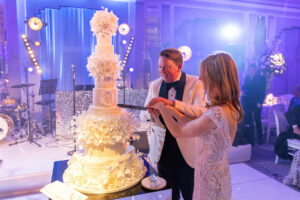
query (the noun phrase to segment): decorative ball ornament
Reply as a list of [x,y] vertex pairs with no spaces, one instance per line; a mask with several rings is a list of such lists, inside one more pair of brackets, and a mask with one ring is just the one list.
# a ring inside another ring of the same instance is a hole
[[121,25],[120,23],[118,30],[121,35],[126,35],[130,32],[130,28],[127,24],[123,23]]
[[30,29],[31,27],[31,29],[36,31],[40,30],[43,26],[43,23],[41,19],[37,17],[31,17],[28,21],[28,25]]
[[183,60],[186,61],[190,59],[192,55],[192,49],[191,51],[190,47],[186,46],[182,46],[177,49],[182,53],[183,57]]

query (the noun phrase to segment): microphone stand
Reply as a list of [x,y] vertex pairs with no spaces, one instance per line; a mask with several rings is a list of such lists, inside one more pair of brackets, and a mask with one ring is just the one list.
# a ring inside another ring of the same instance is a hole
[[[73,79],[72,77],[73,81],[73,117],[77,116],[76,115],[75,99],[75,65],[70,66],[72,67],[72,71],[73,77],[72,75]],[[77,148],[76,145],[76,131],[74,131],[74,149],[66,153],[71,156],[75,153]],[[74,119],[75,118],[71,119],[74,120]]]

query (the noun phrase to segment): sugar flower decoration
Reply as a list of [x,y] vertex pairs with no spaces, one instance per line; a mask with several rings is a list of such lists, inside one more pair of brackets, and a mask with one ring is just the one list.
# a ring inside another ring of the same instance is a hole
[[86,112],[84,112],[79,116],[78,116],[76,120],[77,124],[77,128],[76,132],[78,133],[78,145],[87,146],[85,145],[91,144],[97,146],[103,144],[110,144],[112,145],[118,143],[126,143],[132,135],[133,133],[139,125],[137,120],[132,113],[128,112],[124,108],[121,112],[120,116],[108,116],[102,117],[96,116]]
[[118,22],[117,24],[118,18],[116,15],[114,15],[112,11],[110,12],[107,11],[107,7],[106,9],[99,11],[96,12],[90,22],[91,28],[91,29],[94,33],[94,35],[116,35],[116,31],[118,27]]
[[90,73],[89,75],[95,77],[93,78],[98,78],[103,79],[108,77],[116,79],[120,78],[120,72],[123,68],[120,65],[119,56],[114,54],[112,55],[107,55],[102,57],[95,54],[92,54],[88,59],[88,61],[87,68]]

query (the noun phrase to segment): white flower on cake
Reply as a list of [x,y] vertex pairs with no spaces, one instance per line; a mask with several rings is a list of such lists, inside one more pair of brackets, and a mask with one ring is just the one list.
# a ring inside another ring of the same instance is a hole
[[110,12],[107,11],[107,7],[106,9],[96,12],[93,17],[91,21],[90,20],[91,29],[94,33],[94,35],[116,35],[116,31],[118,27],[118,22],[117,24],[118,19],[119,18],[115,16],[112,11]]
[[94,78],[98,78],[103,79],[107,77],[113,78],[116,79],[120,78],[120,72],[123,68],[120,65],[119,56],[114,54],[105,56],[103,57],[92,54],[88,59],[88,63],[86,67],[90,73],[89,76],[93,76]]
[[132,113],[125,111],[127,110],[122,110],[121,115],[116,117],[112,116],[108,116],[102,117],[91,115],[85,111],[82,115],[78,116],[76,120],[77,124],[77,128],[76,132],[78,133],[78,145],[84,145],[92,144],[96,146],[103,144],[114,144],[117,142],[126,143],[129,139],[138,126],[139,124],[137,120]]

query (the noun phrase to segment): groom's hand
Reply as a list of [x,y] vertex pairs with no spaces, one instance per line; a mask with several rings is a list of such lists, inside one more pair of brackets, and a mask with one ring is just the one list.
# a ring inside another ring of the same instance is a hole
[[162,103],[166,105],[173,106],[174,106],[174,102],[164,98],[160,97],[155,97],[157,98],[153,98],[149,103],[147,106],[148,107],[152,107],[156,104],[158,103]]
[[151,121],[157,121],[159,118],[160,113],[159,110],[156,109],[151,107],[148,107],[148,111],[150,115],[151,119]]

